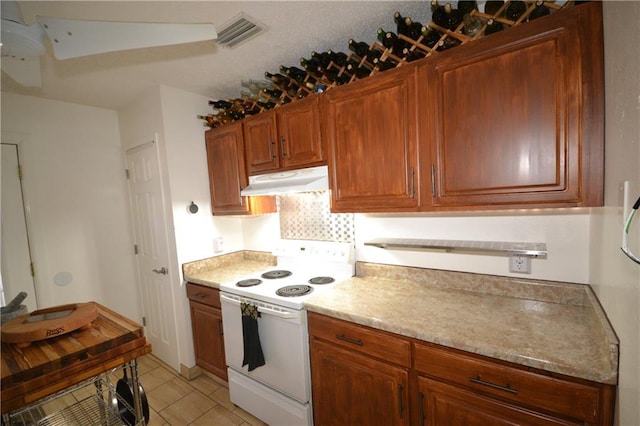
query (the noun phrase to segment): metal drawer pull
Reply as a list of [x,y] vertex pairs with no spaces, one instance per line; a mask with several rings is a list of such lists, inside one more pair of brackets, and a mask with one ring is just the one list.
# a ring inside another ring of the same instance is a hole
[[364,344],[362,340],[358,339],[353,339],[343,334],[338,334],[340,335],[336,335],[336,338],[359,346],[363,346]]
[[206,295],[203,293],[197,293],[193,294],[193,296],[194,298],[202,300],[202,299],[206,298]]
[[472,377],[468,380],[474,383],[492,388],[514,394],[518,394],[518,393],[517,389],[511,388],[509,384],[505,386],[500,385],[485,381],[480,378],[480,376],[476,376],[478,377]]

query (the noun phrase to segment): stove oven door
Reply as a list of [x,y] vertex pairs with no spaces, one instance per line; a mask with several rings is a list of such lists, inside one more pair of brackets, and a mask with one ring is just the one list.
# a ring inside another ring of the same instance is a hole
[[[308,337],[306,312],[277,306],[222,292],[221,297],[225,350],[226,359],[228,367],[269,387],[283,393],[292,398],[304,404],[309,403],[311,394]],[[258,322],[258,332],[266,364],[249,372],[247,366],[242,366],[244,353],[243,346],[242,317],[240,307],[240,302],[257,304],[260,315]]]

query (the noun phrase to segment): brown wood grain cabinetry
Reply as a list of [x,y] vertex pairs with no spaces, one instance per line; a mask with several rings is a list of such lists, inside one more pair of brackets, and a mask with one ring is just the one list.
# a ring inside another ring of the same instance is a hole
[[214,215],[256,214],[276,212],[275,197],[244,197],[240,196],[240,190],[248,185],[248,179],[244,159],[244,144],[242,122],[236,122],[223,127],[209,130],[205,134],[205,138],[212,210]]
[[603,69],[601,4],[594,3],[572,8],[465,45],[421,63],[418,70],[421,164],[423,200],[431,200],[436,209],[476,208],[568,206],[595,206],[603,204]]
[[417,173],[416,96],[415,68],[409,65],[337,88],[323,95],[323,136],[327,141],[330,169],[330,186],[332,190],[332,212],[367,211],[393,211],[414,210],[418,207],[417,184],[419,177]]
[[187,295],[189,299],[193,339],[196,364],[227,381],[227,376],[223,335],[222,317],[219,293],[218,289],[199,285],[187,282]]
[[[385,360],[383,348],[385,336],[381,333],[313,314],[309,314],[309,328],[311,339],[311,354],[314,420],[315,426],[332,425],[410,425],[409,400],[409,378],[408,365],[396,365],[392,363],[396,358]],[[401,355],[404,343],[391,351],[407,361],[410,348],[406,345],[406,355]],[[389,346],[402,340],[399,339]]]
[[419,376],[418,380],[420,411],[426,420],[424,424],[433,425],[449,424],[447,418],[471,418],[483,419],[481,423],[491,425],[516,424],[547,425],[553,424],[564,425],[576,424],[597,425],[611,424],[613,420],[612,409],[614,390],[611,386],[575,379],[571,379],[523,367],[510,365],[486,358],[445,348],[441,346],[414,342],[414,367]]
[[393,334],[318,314],[308,312],[309,325],[314,415],[315,425],[360,424],[366,425],[389,424],[408,424],[436,426],[449,425],[613,425],[615,386],[559,375]]
[[244,119],[244,129],[247,167],[249,176],[255,174],[322,165],[326,164],[326,156],[321,137],[319,105],[318,96],[311,96],[305,99]]

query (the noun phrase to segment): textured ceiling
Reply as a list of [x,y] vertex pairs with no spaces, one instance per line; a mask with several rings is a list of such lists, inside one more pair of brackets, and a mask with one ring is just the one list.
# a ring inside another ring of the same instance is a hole
[[241,80],[262,79],[265,71],[276,72],[282,64],[299,66],[299,57],[308,57],[312,51],[323,51],[329,49],[348,52],[347,41],[351,38],[369,43],[375,40],[376,31],[379,27],[395,31],[393,16],[395,10],[420,22],[430,22],[430,1],[416,1],[192,1],[68,1],[19,1],[25,23],[33,24],[37,15],[64,18],[132,22],[172,22],[181,23],[212,22],[218,29],[242,11],[267,26],[268,30],[257,37],[232,49],[223,48],[213,41],[109,53],[59,61],[53,58],[50,46],[45,57],[41,58],[42,89],[22,88],[2,72],[2,91],[12,92],[94,106],[116,109],[124,108],[149,88],[162,84],[215,99],[239,96]]

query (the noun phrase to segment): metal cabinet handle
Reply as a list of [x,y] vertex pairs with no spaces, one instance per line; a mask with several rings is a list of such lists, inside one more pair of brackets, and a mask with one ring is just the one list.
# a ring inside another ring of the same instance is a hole
[[336,338],[347,342],[353,344],[360,346],[362,346],[365,344],[359,339],[355,339],[348,337],[347,336],[343,334],[338,334],[340,335],[336,335]]
[[424,426],[426,417],[424,407],[424,395],[421,391],[419,394],[420,400],[420,425]]
[[273,141],[269,141],[269,152],[272,160],[276,158],[274,150],[275,142]]
[[280,138],[280,146],[281,156],[282,158],[286,157],[285,144],[285,139],[282,135]]
[[432,197],[435,197],[436,193],[435,174],[435,166],[433,163],[431,166],[431,183]]
[[168,269],[165,267],[160,268],[162,269],[153,269],[152,271],[158,274],[166,275],[168,273]]
[[220,336],[222,336],[224,335],[223,330],[223,326],[222,319],[218,319],[219,333]]
[[412,200],[415,196],[415,182],[414,184],[415,178],[415,171],[414,167],[411,167],[410,171],[411,175],[410,186],[410,198],[412,198]]
[[399,415],[401,419],[403,416],[404,409],[403,398],[403,391],[404,389],[402,384],[398,384],[398,390],[399,410]]
[[480,376],[476,376],[478,377],[473,377],[469,378],[469,381],[480,385],[503,391],[514,394],[518,394],[518,393],[517,389],[511,388],[512,387],[508,384],[505,386],[500,385],[485,381],[480,378]]

